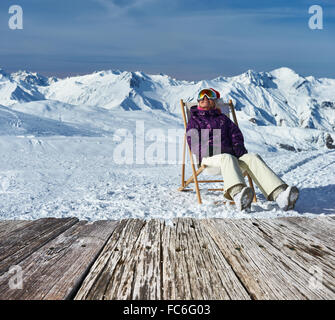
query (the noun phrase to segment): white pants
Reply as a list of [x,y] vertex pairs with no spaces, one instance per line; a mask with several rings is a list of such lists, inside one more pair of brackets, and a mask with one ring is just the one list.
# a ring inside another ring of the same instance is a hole
[[248,153],[243,155],[239,159],[232,155],[227,153],[223,153],[208,157],[203,158],[201,163],[209,167],[220,167],[224,182],[224,195],[227,199],[232,200],[229,191],[230,188],[240,184],[246,185],[243,172],[247,171],[250,176],[259,188],[267,200],[273,200],[272,197],[269,197],[274,190],[279,187],[287,184],[274,173],[271,168],[269,168],[260,156],[254,153]]

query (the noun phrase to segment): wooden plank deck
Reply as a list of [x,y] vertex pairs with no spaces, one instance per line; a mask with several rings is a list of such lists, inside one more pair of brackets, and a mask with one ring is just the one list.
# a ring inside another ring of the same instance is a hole
[[218,300],[283,299],[335,299],[335,218],[323,216],[311,219],[300,217],[269,219],[205,219],[179,218],[174,220],[171,226],[158,219],[147,220],[133,219],[117,221],[103,221],[89,222],[71,218],[62,219],[46,218],[33,221],[0,221],[0,300],[36,299],[41,300],[61,300],[65,299],[88,300],[114,299],[121,300]]

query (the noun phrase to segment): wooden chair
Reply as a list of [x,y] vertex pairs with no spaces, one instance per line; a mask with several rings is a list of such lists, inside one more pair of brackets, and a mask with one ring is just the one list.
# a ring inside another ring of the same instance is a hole
[[[182,176],[182,181],[181,186],[177,189],[180,191],[194,191],[186,187],[193,183],[195,184],[195,189],[199,205],[202,203],[199,186],[199,183],[217,183],[224,182],[224,180],[198,180],[198,176],[202,173],[212,175],[218,175],[222,176],[219,168],[208,167],[204,165],[199,165],[197,170],[195,166],[195,161],[198,165],[196,155],[192,154],[191,149],[187,142],[187,136],[186,132],[187,124],[189,120],[190,116],[190,107],[197,105],[197,102],[185,102],[181,99],[180,101],[185,130],[183,149]],[[232,100],[229,100],[229,103],[225,103],[222,99],[216,101],[216,106],[220,108],[222,113],[226,114],[230,119],[230,113],[232,114],[233,122],[238,126],[235,110]],[[185,181],[185,169],[186,147],[189,151],[189,157],[191,161],[192,176]],[[247,171],[243,172],[244,177],[247,177],[250,186],[254,192],[253,202],[257,202],[257,200],[253,182],[250,176]],[[215,189],[206,189],[212,191],[224,191],[224,188],[219,188]],[[235,204],[234,201],[230,201],[230,204]],[[224,204],[228,201],[223,201]],[[216,204],[221,202],[217,201]]]

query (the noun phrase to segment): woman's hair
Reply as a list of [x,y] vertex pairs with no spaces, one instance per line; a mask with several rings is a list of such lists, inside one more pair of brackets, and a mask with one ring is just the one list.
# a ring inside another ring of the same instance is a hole
[[218,109],[220,113],[222,113],[221,110],[221,109],[218,103],[218,99],[216,100],[214,100],[214,108]]

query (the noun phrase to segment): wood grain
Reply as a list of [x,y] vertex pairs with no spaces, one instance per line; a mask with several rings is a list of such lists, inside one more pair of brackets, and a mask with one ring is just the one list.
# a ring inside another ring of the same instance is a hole
[[7,233],[5,237],[0,238],[0,275],[1,275],[8,271],[11,266],[17,264],[27,257],[39,248],[56,237],[74,224],[78,222],[78,218],[66,218],[62,219],[50,218],[43,218],[28,223]]
[[0,219],[0,239],[5,238],[7,234],[8,234],[14,230],[22,227],[33,222],[26,220],[3,220],[1,221]]
[[[156,219],[148,220],[135,219],[89,222],[71,218],[62,219],[48,218],[31,221],[0,221],[0,299],[52,299],[101,300],[105,299],[168,300],[284,299],[335,299],[335,218],[328,216],[320,216],[312,219],[304,217],[290,217],[271,219],[208,219],[178,218],[168,224],[163,220]],[[9,289],[10,269],[13,265],[22,269],[23,289]]]
[[319,239],[321,241],[330,249],[335,248],[335,239],[334,235],[335,227],[335,221],[331,217],[324,216],[320,217],[312,218],[299,217],[295,217],[285,218],[283,217],[275,219],[276,223],[281,224],[285,226],[291,230],[295,230],[298,232],[304,233],[307,237]]
[[[289,223],[289,219],[282,220],[280,221],[272,219],[261,219],[253,221],[247,220],[242,221],[245,227],[250,229],[250,233],[253,233],[262,238],[268,242],[279,251],[283,253],[292,261],[308,273],[306,279],[306,287],[310,285],[311,276],[313,275],[314,270],[319,270],[319,274],[322,285],[334,292],[333,296],[335,297],[335,275],[334,271],[335,261],[335,248],[333,245],[330,249],[328,244],[334,241],[334,234],[326,241],[312,236],[306,232],[302,232],[294,225]],[[318,225],[320,232],[320,230],[321,224]],[[313,226],[316,230],[316,225]],[[327,292],[325,292],[325,298]]]
[[[136,277],[137,273],[138,261],[144,258],[140,256],[147,250],[155,250],[155,245],[153,236],[159,234],[156,232],[152,235],[146,237],[147,241],[141,243],[141,239],[146,239],[141,234],[142,229],[146,226],[146,222],[138,219],[131,219],[127,220],[122,220],[91,269],[74,299],[83,299],[92,300],[115,299],[132,299],[139,296],[140,292],[138,282],[143,280]],[[143,297],[150,297],[154,299],[159,297],[159,292],[153,287],[151,292],[150,287],[146,292],[140,291]],[[154,277],[155,270],[151,269],[152,273],[147,275],[149,278]],[[156,259],[160,256],[151,253],[151,257]],[[149,263],[157,265],[157,261]],[[158,224],[155,220],[151,224],[153,223]],[[160,242],[156,240],[156,245]],[[151,249],[146,249],[147,245]]]
[[250,299],[249,295],[215,244],[210,238],[205,230],[198,221],[191,219],[177,219],[175,227],[166,226],[163,222],[156,220],[144,222],[134,220],[128,221],[118,236],[112,237],[92,268],[75,298],[76,299],[200,299]]
[[8,279],[11,275],[2,278],[0,282],[0,295],[1,299],[7,299],[51,300],[68,299],[73,291],[77,289],[87,272],[89,268],[94,262],[107,240],[113,232],[118,222],[116,221],[99,221],[91,223],[84,221],[80,221],[40,248],[17,265],[22,269],[23,279],[23,289],[10,289],[8,286]]
[[312,288],[308,285],[311,279],[311,274],[300,264],[293,260],[275,246],[270,240],[270,236],[261,235],[257,228],[250,219],[229,220],[227,219],[212,219],[205,222],[206,228],[219,247],[239,278],[244,284],[253,299],[333,299],[335,296],[333,292],[325,286],[321,288]]
[[162,236],[162,251],[163,299],[184,300],[194,299],[199,300],[209,299],[214,300],[238,299],[238,300],[251,298],[224,257],[222,253],[203,227],[201,220],[191,219],[174,219],[175,227],[166,226]]

